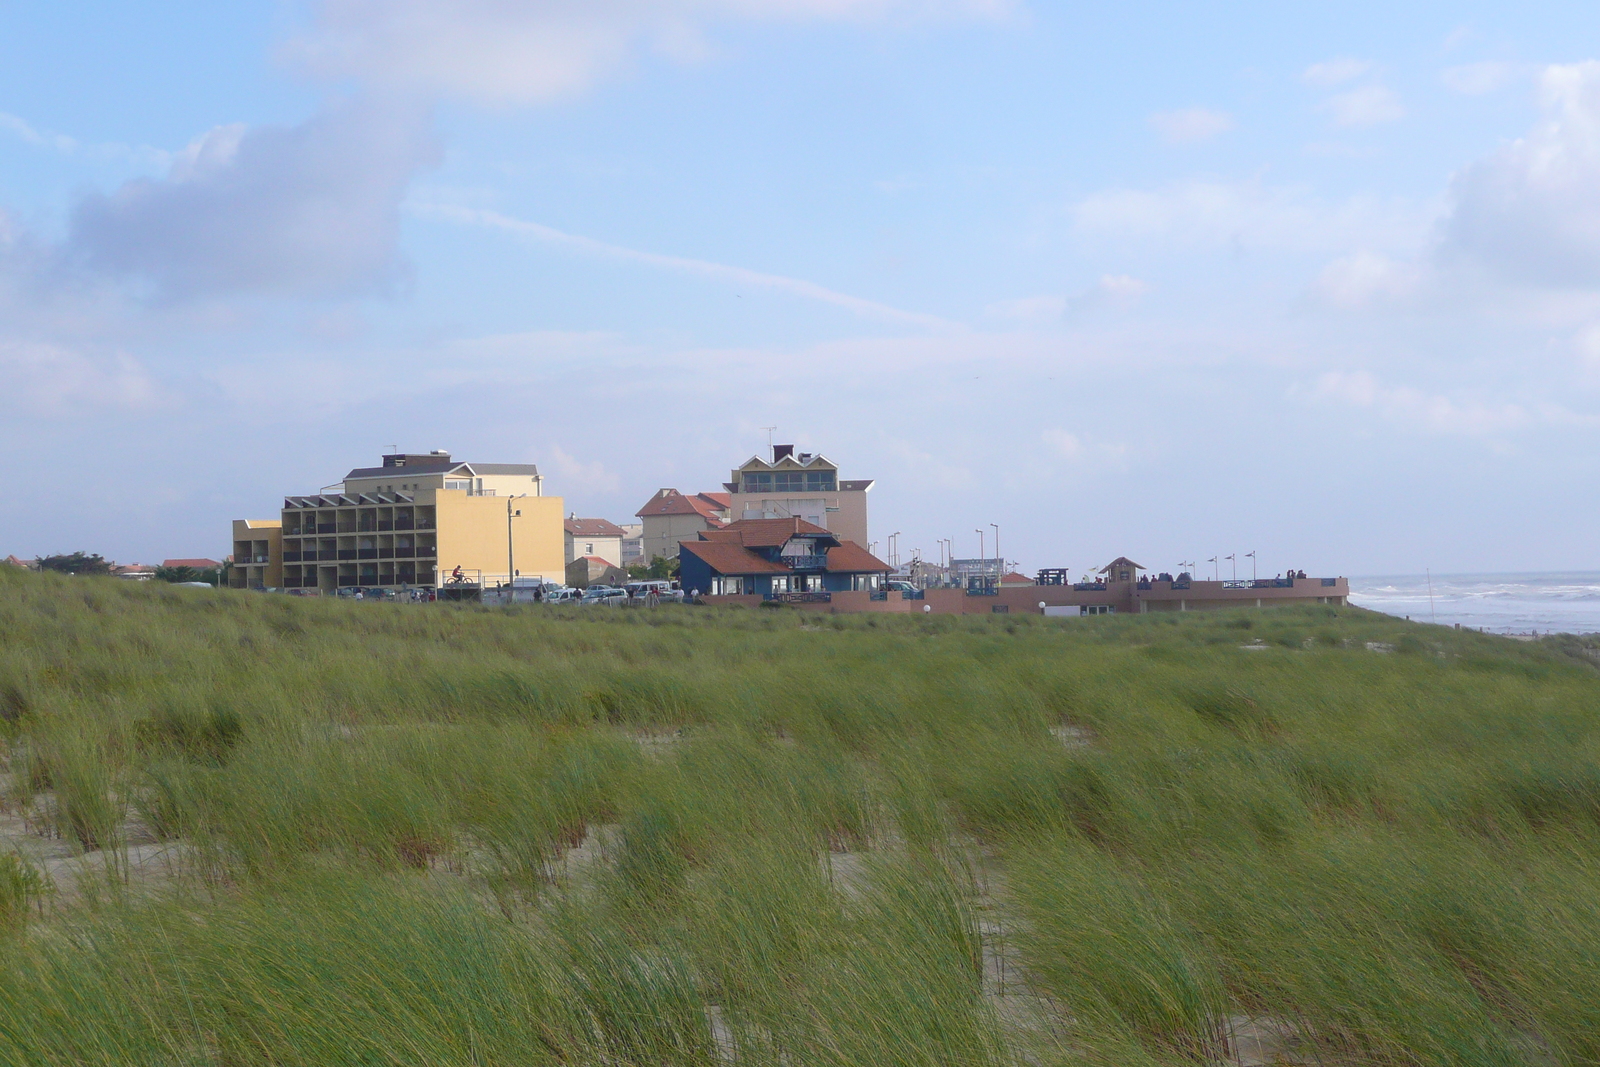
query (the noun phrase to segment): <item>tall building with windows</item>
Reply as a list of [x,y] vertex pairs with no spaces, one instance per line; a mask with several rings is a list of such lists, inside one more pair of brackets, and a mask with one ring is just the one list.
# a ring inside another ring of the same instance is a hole
[[[282,588],[334,592],[342,588],[433,587],[444,583],[458,566],[467,580],[495,585],[513,576],[560,582],[564,576],[563,499],[544,495],[537,467],[530,464],[479,464],[456,461],[445,451],[385,455],[381,466],[351,469],[342,482],[311,495],[285,497],[275,535],[280,546],[278,566],[235,570],[234,584],[241,587],[268,586],[268,577],[279,577]],[[240,519],[251,533],[265,528]],[[241,539],[236,522],[236,560]],[[260,553],[252,542],[251,558]]]
[[731,472],[731,481],[725,484],[730,496],[730,513],[733,520],[752,519],[797,518],[828,530],[841,540],[869,545],[867,497],[874,480],[841,480],[837,465],[820,454],[796,452],[793,445],[774,445],[771,462],[753,457]]

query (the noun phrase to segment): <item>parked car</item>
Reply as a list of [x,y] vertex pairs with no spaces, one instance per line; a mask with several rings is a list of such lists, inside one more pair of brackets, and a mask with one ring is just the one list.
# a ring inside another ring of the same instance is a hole
[[665,580],[640,580],[627,583],[625,588],[631,602],[640,604],[649,602],[652,596],[659,602],[682,601],[685,595],[676,582]]
[[561,604],[577,602],[584,591],[573,588],[545,585],[543,592],[542,602],[548,604]]
[[580,602],[583,605],[621,605],[627,603],[628,595],[625,589],[603,586],[591,586],[584,592]]

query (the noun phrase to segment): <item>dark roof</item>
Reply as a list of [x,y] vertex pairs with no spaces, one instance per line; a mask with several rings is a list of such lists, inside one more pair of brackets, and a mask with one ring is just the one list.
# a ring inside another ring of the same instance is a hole
[[564,521],[565,531],[576,537],[626,537],[626,532],[621,527],[603,518],[570,518]]
[[836,573],[841,572],[858,573],[865,572],[886,573],[893,570],[888,564],[878,559],[852,541],[842,541],[839,545],[827,551],[827,571]]
[[505,464],[473,463],[451,460],[411,462],[402,467],[354,468],[345,476],[346,480],[355,479],[381,479],[453,472],[459,470],[465,470],[477,476],[521,476],[538,477],[538,467],[534,464]]
[[692,541],[686,540],[680,543],[680,549],[687,551],[707,564],[714,572],[724,575],[767,574],[787,574],[793,572],[787,566],[769,561],[739,544],[728,541]]
[[[537,464],[505,464],[467,463],[466,465],[475,475],[504,476],[519,476],[538,477],[538,471]],[[413,469],[408,466],[407,470]]]
[[838,482],[840,491],[865,491],[871,488],[875,484],[875,480],[871,479],[863,479],[861,480],[841,480]]
[[403,477],[450,472],[469,465],[458,461],[435,461],[433,462],[409,463],[403,467],[386,467],[358,468],[350,470],[345,477],[346,480],[355,479],[369,479]]
[[703,532],[701,536],[709,540],[730,541],[753,547],[772,547],[784,545],[793,537],[802,535],[832,537],[828,530],[797,517],[766,519],[741,519],[728,524],[720,530]]

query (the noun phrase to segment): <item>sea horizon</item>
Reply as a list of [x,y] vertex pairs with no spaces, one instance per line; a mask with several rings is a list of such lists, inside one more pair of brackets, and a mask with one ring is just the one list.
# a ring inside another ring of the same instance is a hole
[[1349,576],[1351,604],[1411,620],[1509,634],[1551,633],[1600,634],[1600,570],[1590,571],[1529,571],[1434,574],[1427,574]]

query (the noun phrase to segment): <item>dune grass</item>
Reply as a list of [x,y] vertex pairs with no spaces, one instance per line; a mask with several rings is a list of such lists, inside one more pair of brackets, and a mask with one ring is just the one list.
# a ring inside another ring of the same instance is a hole
[[[1178,1064],[1227,1060],[1241,1025],[1277,1034],[1277,1054],[1294,1062],[1481,1065],[1600,1064],[1600,677],[1585,641],[1518,642],[1333,608],[1103,618],[826,616],[790,610],[485,608],[306,600],[0,571],[0,714],[12,838],[0,852],[0,1062],[20,1064]],[[54,893],[27,850],[43,839],[100,862]],[[141,883],[128,856],[165,843],[175,876]]]

